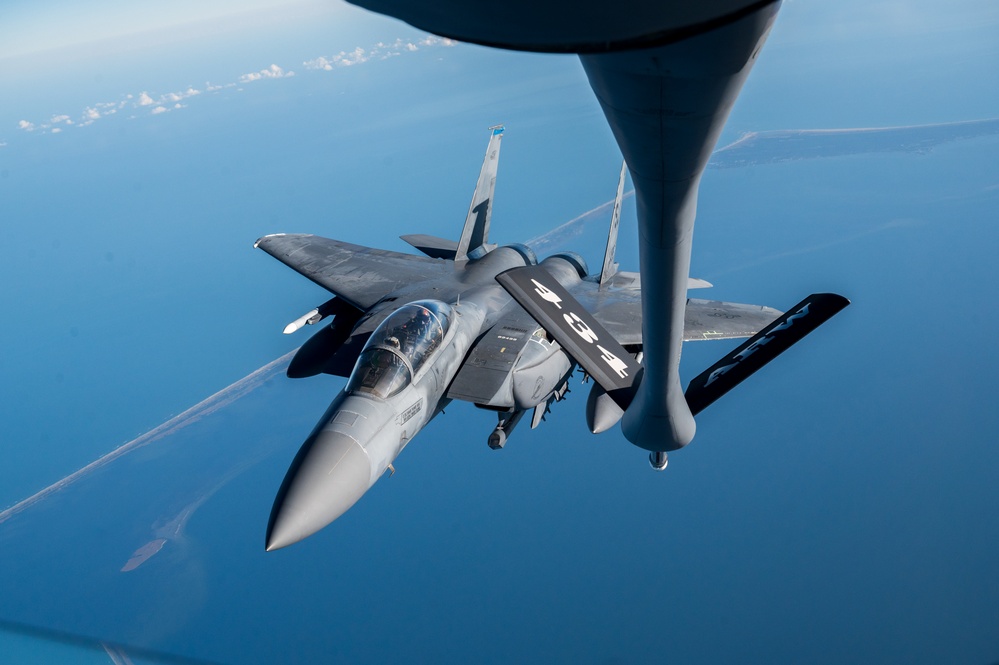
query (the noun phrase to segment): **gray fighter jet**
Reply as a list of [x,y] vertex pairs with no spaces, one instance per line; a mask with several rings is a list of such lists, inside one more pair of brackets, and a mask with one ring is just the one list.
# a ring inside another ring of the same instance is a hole
[[[618,271],[614,256],[625,175],[623,166],[601,271],[592,275],[578,253],[559,253],[540,261],[530,247],[518,244],[499,247],[488,242],[494,189],[503,128],[494,126],[460,239],[454,241],[419,234],[402,237],[426,256],[374,249],[311,235],[279,234],[261,237],[255,245],[332,293],[334,297],[287,326],[288,334],[332,316],[334,320],[303,344],[287,371],[293,379],[322,373],[350,377],[293,460],[275,501],[265,538],[267,550],[285,547],[318,531],[349,509],[392,465],[405,446],[452,400],[466,401],[496,413],[499,421],[487,440],[492,449],[503,448],[511,432],[528,412],[533,428],[540,424],[551,403],[564,397],[570,377],[578,366],[595,379],[587,406],[588,425],[595,434],[616,425],[640,382],[643,345],[641,280],[638,274]],[[803,335],[810,300],[784,314],[773,308],[686,298],[683,340],[698,340],[755,337],[692,384],[688,397],[693,412],[701,409],[755,370],[749,365],[783,344],[790,333]],[[701,280],[688,280],[687,288],[711,286]]]

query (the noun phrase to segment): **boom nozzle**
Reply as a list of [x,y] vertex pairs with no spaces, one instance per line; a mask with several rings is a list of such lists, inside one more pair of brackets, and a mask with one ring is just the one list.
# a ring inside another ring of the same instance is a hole
[[650,464],[654,470],[659,471],[665,470],[668,464],[668,457],[666,452],[658,451],[652,451],[649,456],[649,460]]

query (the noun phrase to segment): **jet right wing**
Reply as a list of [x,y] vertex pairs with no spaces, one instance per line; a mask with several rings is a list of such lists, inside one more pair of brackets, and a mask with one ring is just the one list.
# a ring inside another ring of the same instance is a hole
[[684,393],[693,416],[697,414],[814,330],[850,304],[849,300],[837,294],[820,293],[810,295],[783,314],[753,337],[729,353],[691,381]]
[[360,310],[368,310],[387,294],[407,285],[453,274],[451,263],[435,259],[366,247],[307,234],[275,234],[262,237],[254,245]]
[[[509,270],[497,275],[496,280],[573,358],[607,393],[624,411],[628,408],[643,374],[643,368],[585,308],[541,266],[528,266]],[[778,317],[745,343],[724,357],[690,383],[684,395],[692,413],[696,415],[719,398],[800,340],[849,304],[849,300],[839,295],[826,293],[811,295]]]
[[[637,273],[617,272],[602,286],[595,282],[584,280],[572,286],[569,291],[620,344],[627,346],[642,345],[642,309],[640,285]],[[688,298],[685,313],[683,341],[746,338],[751,337],[781,315],[781,311],[770,307],[702,299]],[[691,288],[700,287],[695,281]]]

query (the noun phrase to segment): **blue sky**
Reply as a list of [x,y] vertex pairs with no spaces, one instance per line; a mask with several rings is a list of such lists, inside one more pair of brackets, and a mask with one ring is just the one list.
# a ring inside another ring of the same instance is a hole
[[[595,439],[583,430],[581,385],[539,431],[518,431],[502,454],[486,450],[490,415],[456,404],[405,451],[392,482],[381,482],[342,520],[295,549],[264,557],[261,544],[267,510],[291,456],[339,385],[338,380],[281,381],[96,477],[19,522],[0,525],[6,544],[7,598],[34,598],[29,607],[0,603],[0,618],[39,617],[65,629],[110,631],[149,646],[204,656],[274,657],[281,640],[298,640],[303,657],[321,652],[364,663],[413,655],[414,644],[444,660],[582,659],[651,662],[665,651],[682,661],[779,660],[988,660],[996,655],[998,529],[995,516],[994,315],[995,263],[996,141],[988,137],[915,154],[865,155],[718,171],[705,175],[695,238],[694,274],[716,284],[703,296],[788,307],[809,291],[840,290],[855,303],[821,331],[702,416],[695,444],[673,456],[668,474],[657,476],[617,432]],[[303,340],[279,334],[285,324],[327,298],[323,292],[250,246],[264,232],[309,232],[404,252],[403,232],[454,236],[463,218],[491,124],[506,122],[493,231],[499,242],[524,241],[610,199],[621,158],[575,60],[444,44],[400,23],[336,3],[178,3],[139,10],[125,3],[36,3],[0,7],[0,223],[6,235],[0,258],[6,328],[2,332],[0,435],[6,457],[0,476],[4,507],[55,481],[285,353]],[[821,2],[788,1],[721,141],[768,129],[887,126],[956,121],[999,116],[999,10],[993,2]],[[179,538],[132,578],[117,569],[156,529],[211,490]],[[190,607],[162,602],[160,631],[124,615],[153,607],[173,585],[190,593]],[[717,359],[725,349],[707,344],[685,348],[687,379]],[[216,487],[242,456],[264,461]],[[579,240],[593,267],[599,258],[600,233]],[[119,593],[120,607],[95,601],[89,589]],[[624,238],[623,268],[636,267]]]
[[215,27],[273,21],[276,17],[297,18],[307,13],[337,11],[333,3],[274,0],[251,0],[244,2],[221,0],[208,3],[186,0],[168,3],[139,3],[104,0],[85,5],[66,1],[5,3],[0,10],[0,58],[74,47],[82,48],[110,40],[125,38],[144,33],[171,33],[175,41],[200,34],[199,23],[212,22]]

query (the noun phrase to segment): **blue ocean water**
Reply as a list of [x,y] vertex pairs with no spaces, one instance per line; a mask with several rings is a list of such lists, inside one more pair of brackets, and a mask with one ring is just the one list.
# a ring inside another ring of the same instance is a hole
[[[347,661],[556,662],[989,661],[997,646],[999,523],[996,516],[993,314],[997,141],[987,137],[934,147],[928,154],[859,155],[708,171],[701,192],[692,274],[716,285],[695,295],[787,307],[809,292],[833,289],[855,301],[844,313],[700,417],[696,443],[673,456],[667,474],[654,474],[618,431],[593,437],[582,422],[586,386],[577,385],[537,431],[519,430],[501,453],[485,447],[494,416],[455,403],[406,449],[396,468],[338,522],[298,546],[266,555],[261,542],[271,501],[293,453],[341,384],[339,379],[270,379],[246,397],[120,459],[0,524],[1,619],[223,662]],[[144,90],[159,95],[210,80],[223,84],[276,63],[295,77],[254,81],[183,100],[187,108],[109,118],[58,134],[12,133],[0,151],[1,278],[5,281],[2,367],[0,504],[9,505],[74,471],[293,348],[304,339],[281,336],[283,325],[326,298],[323,291],[250,247],[264,232],[308,232],[405,252],[399,234],[421,232],[453,237],[462,221],[491,124],[507,123],[492,232],[498,242],[525,241],[604,202],[612,195],[620,158],[575,60],[493,52],[465,45],[431,48],[323,73],[295,63],[420,34],[401,25],[354,17],[346,24],[316,21],[271,32],[249,30],[226,50],[196,42],[175,62],[167,49],[105,69],[99,96],[80,83],[71,108]],[[976,118],[996,93],[977,88],[947,117],[923,79],[858,76],[854,58],[820,59],[824,78],[794,60],[810,46],[776,34],[732,119],[730,131],[944,121]],[[64,110],[53,84],[2,116],[39,123]],[[683,371],[690,378],[725,353],[725,343],[686,345]],[[575,245],[596,265],[603,247],[596,222]],[[27,662],[60,658],[6,636]],[[162,539],[162,547],[134,570],[122,572],[137,550]],[[825,87],[852,102],[832,107],[813,95]],[[891,81],[904,104],[869,97]],[[946,62],[919,69],[938,82],[950,71]],[[781,20],[792,26],[806,11],[790,2]],[[968,37],[958,55],[987,47]],[[976,70],[953,75],[958,90]]]

